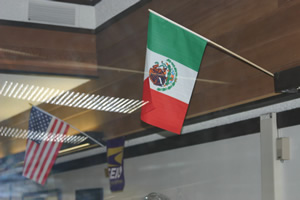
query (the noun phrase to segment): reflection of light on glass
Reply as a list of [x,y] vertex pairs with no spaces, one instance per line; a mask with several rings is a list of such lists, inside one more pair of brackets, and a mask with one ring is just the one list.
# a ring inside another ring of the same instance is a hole
[[12,128],[8,128],[8,129],[4,134],[4,136],[7,136],[11,129]]
[[104,96],[98,96],[100,97],[96,98],[95,102],[93,103],[89,106],[88,105],[88,109],[95,109],[98,105],[99,104],[103,101],[103,99],[107,98]]
[[70,96],[68,96],[62,101],[61,105],[65,105],[65,103],[69,100],[72,95],[73,97],[74,92],[72,92],[68,95]]
[[40,87],[36,87],[29,97],[28,98],[27,100],[30,100],[37,91],[39,88]]
[[65,149],[59,151],[59,153],[63,153],[67,152],[81,148],[91,145],[88,143],[87,143],[73,147]]
[[12,82],[11,82],[3,95],[3,96],[7,96],[6,95],[13,84]]
[[[90,95],[88,94],[87,94],[77,102],[74,106],[75,107],[76,107]],[[83,94],[84,94],[84,93],[83,92]]]
[[[5,132],[7,128],[6,126],[3,131],[3,133],[1,130],[1,135],[2,137]],[[2,127],[1,126],[1,128],[2,128]]]
[[39,90],[38,90],[37,94],[35,96],[32,100],[32,101],[36,101],[36,100],[40,95],[44,89],[44,87],[43,87]]
[[33,140],[48,141],[57,142],[61,142],[74,144],[78,144],[88,139],[84,136],[70,135],[61,135],[57,136],[57,135],[50,132],[31,131],[31,130],[22,129],[7,127],[0,126],[0,135],[2,136],[18,138],[23,139],[27,138]]
[[102,108],[102,110],[107,111],[113,106],[117,103],[115,102],[118,102],[119,98],[115,98],[115,99]]
[[43,102],[45,102],[47,99],[47,101],[51,98],[49,98],[52,93],[53,93],[55,89],[51,89],[50,91],[45,97],[42,101]]
[[133,101],[122,108],[121,111],[122,112],[126,113],[127,109],[139,102],[139,100],[134,101],[133,99]]
[[30,85],[26,85],[23,89],[19,96],[18,97],[19,100],[23,95],[29,86]]
[[142,101],[138,103],[135,107],[130,110],[127,111],[129,114],[140,108],[150,102],[146,101],[146,102],[143,101]]
[[112,112],[117,108],[125,101],[127,100],[123,98],[121,99],[120,99],[111,106],[107,108],[107,112],[108,111]]
[[68,102],[67,101],[65,105],[68,106],[69,106],[71,102],[73,102],[76,97],[81,93],[77,92],[72,98],[70,98]]
[[41,94],[37,100],[39,103],[43,98],[47,93],[48,93],[49,89],[48,87],[46,90],[43,90],[45,91]]
[[92,95],[84,101],[78,106],[79,108],[84,107],[85,107],[85,106],[87,103],[88,102],[95,96],[94,94]]
[[135,100],[131,100],[127,99],[129,100],[121,106],[120,106],[114,111],[119,112],[120,111],[121,113],[123,108],[124,108],[128,105],[134,101]]
[[91,109],[97,109],[98,106],[99,108],[99,104],[101,106],[103,102],[104,102],[110,97],[106,97],[102,98],[100,102]]
[[10,92],[8,96],[8,97],[12,97],[11,96],[15,90],[18,85],[18,83],[16,83]]
[[65,92],[58,100],[55,104],[58,105],[60,105],[60,103],[69,93],[69,91]]
[[34,87],[33,84],[23,97],[22,100],[23,98],[23,100],[27,98],[27,97]]
[[143,101],[139,100],[121,98],[115,97],[103,96],[99,95],[76,92],[65,91],[63,90],[46,88],[32,85],[30,86],[27,84],[24,88],[24,84],[10,82],[10,84],[6,80],[0,91],[0,95],[6,96],[12,98],[16,98],[31,101],[41,102],[58,105],[73,107],[95,110],[112,112],[131,113],[139,108],[144,105]]
[[97,104],[105,97],[103,96],[97,95],[97,97],[95,98],[93,103],[87,107],[87,109],[91,109]]
[[8,82],[6,80],[5,82],[2,88],[1,87],[0,95],[1,95],[5,88]]
[[[82,98],[85,94],[86,93],[83,93],[75,99],[70,105],[71,106],[72,106]],[[75,107],[75,106],[74,105],[74,107]]]
[[109,111],[114,112],[115,111],[127,102],[129,101],[129,99],[125,99],[122,101]]
[[[83,107],[84,108],[88,108],[90,104],[91,105],[94,101],[95,103],[95,99],[96,101],[99,96],[98,94],[97,96],[86,103]],[[96,95],[91,95],[94,96]]]
[[51,104],[55,104],[56,100],[61,97],[61,96],[64,92],[64,90],[62,90],[59,94],[59,89],[58,91],[59,95],[54,98],[51,102]]
[[101,109],[115,98],[113,97],[112,97],[108,99],[101,104],[97,109],[98,110],[103,110]]
[[23,84],[21,84],[17,91],[15,93],[13,97],[13,98],[17,98],[16,97],[23,87]]

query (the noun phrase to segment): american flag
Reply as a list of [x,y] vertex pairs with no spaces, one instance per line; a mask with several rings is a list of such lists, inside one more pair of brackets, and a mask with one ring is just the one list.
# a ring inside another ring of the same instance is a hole
[[55,139],[62,138],[67,132],[70,126],[65,122],[42,111],[36,107],[32,107],[30,115],[29,124],[29,132],[45,133],[47,135],[41,140],[35,140],[28,138],[27,143],[24,164],[23,172],[23,176],[24,176],[40,184],[44,185],[58,154],[59,151],[62,145],[62,141],[55,141]]

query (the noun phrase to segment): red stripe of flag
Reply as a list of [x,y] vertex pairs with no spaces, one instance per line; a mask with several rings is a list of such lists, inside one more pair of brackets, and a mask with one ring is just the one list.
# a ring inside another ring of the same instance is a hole
[[[34,144],[35,143],[31,141],[28,148],[25,148],[29,150],[26,151],[25,159],[24,160],[24,166],[26,166],[26,165],[25,164],[29,162],[28,159],[29,153],[27,153],[27,151],[30,152],[31,152],[32,148]],[[26,176],[28,172],[26,174],[27,169],[26,167],[26,171],[24,172],[23,173],[24,176]],[[27,145],[29,142],[30,141],[27,141]],[[27,167],[29,166],[27,164],[27,166]]]
[[[24,164],[26,165],[27,162],[29,162],[26,169],[25,173],[22,173],[27,177],[29,169],[30,170],[32,163],[36,157],[37,156],[36,153],[40,146],[40,145],[31,140],[31,142],[34,146],[35,143],[36,147],[34,151],[33,155],[29,161],[27,159],[27,161],[25,160]],[[53,132],[56,126],[57,120],[56,118],[50,130],[49,134]],[[31,149],[27,150],[26,151],[26,155],[30,155],[31,151]],[[35,174],[34,170],[36,169],[33,169],[32,175],[34,172]],[[29,138],[28,141],[30,140]]]
[[169,96],[162,93],[154,90],[150,88],[149,81],[149,77],[144,80],[143,97],[143,101],[148,101],[149,103],[142,107],[141,114],[141,119],[145,122],[154,126],[173,132],[179,134],[181,133],[181,130],[184,120],[188,108],[188,104]]
[[[29,146],[30,150],[29,148],[28,152],[28,154],[26,150],[26,157],[27,159],[25,159],[24,166],[27,166],[25,170],[25,172],[23,172],[23,173],[26,177],[31,166],[33,159],[32,161],[33,155],[30,160],[29,159],[30,158],[28,158],[31,152],[32,152],[32,150],[34,155],[34,151],[35,153],[37,148],[36,145],[36,143],[30,140],[30,148]],[[34,145],[36,148],[33,149],[35,150],[32,149],[33,147]]]
[[[47,153],[55,151],[50,163],[48,167],[47,166],[47,171],[44,176],[42,181],[41,184],[44,185],[44,183],[45,183],[48,176],[51,170],[53,165],[54,165],[56,158],[62,145],[62,142],[59,142],[58,146],[54,149],[52,151],[52,149],[56,142],[53,142],[51,145],[50,151]],[[67,132],[69,128],[69,125],[67,125],[64,131],[63,135],[65,135]],[[48,158],[48,156],[51,154],[47,155],[47,157]],[[45,159],[47,160],[49,160],[47,159]],[[39,180],[38,178],[37,180]]]
[[[31,174],[30,179],[33,179],[34,174],[38,173],[38,174],[42,171],[43,167],[41,167],[39,171],[36,171],[37,168],[41,160],[40,160],[42,156],[45,152],[45,148],[46,148],[49,142],[50,141],[45,141],[41,147],[39,148],[43,148],[42,149],[39,155],[36,155],[40,157],[39,158],[38,162],[36,162],[33,173]],[[62,121],[59,125],[59,127],[56,133],[56,134],[60,132],[64,123]],[[52,130],[49,134],[52,134],[50,133],[54,134]],[[45,160],[49,159],[48,158],[47,156]],[[49,152],[48,150],[47,155]]]

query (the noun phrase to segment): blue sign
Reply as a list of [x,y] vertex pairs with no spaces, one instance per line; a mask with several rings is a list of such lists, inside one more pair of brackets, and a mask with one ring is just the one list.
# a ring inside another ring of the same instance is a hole
[[124,142],[124,136],[120,138],[113,139],[107,141],[107,152],[108,168],[110,183],[110,188],[112,192],[122,191],[124,188],[125,184],[123,162]]

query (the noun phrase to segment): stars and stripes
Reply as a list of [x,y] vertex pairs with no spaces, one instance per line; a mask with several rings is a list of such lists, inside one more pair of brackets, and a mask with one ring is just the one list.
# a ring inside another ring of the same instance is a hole
[[30,115],[29,124],[29,130],[33,131],[38,134],[39,133],[47,133],[48,136],[46,140],[42,140],[36,139],[34,140],[28,139],[27,142],[23,172],[23,176],[24,176],[40,184],[44,185],[58,154],[59,151],[62,145],[62,140],[54,140],[57,138],[62,138],[67,132],[70,126],[65,122],[47,114],[34,107],[32,107]]

